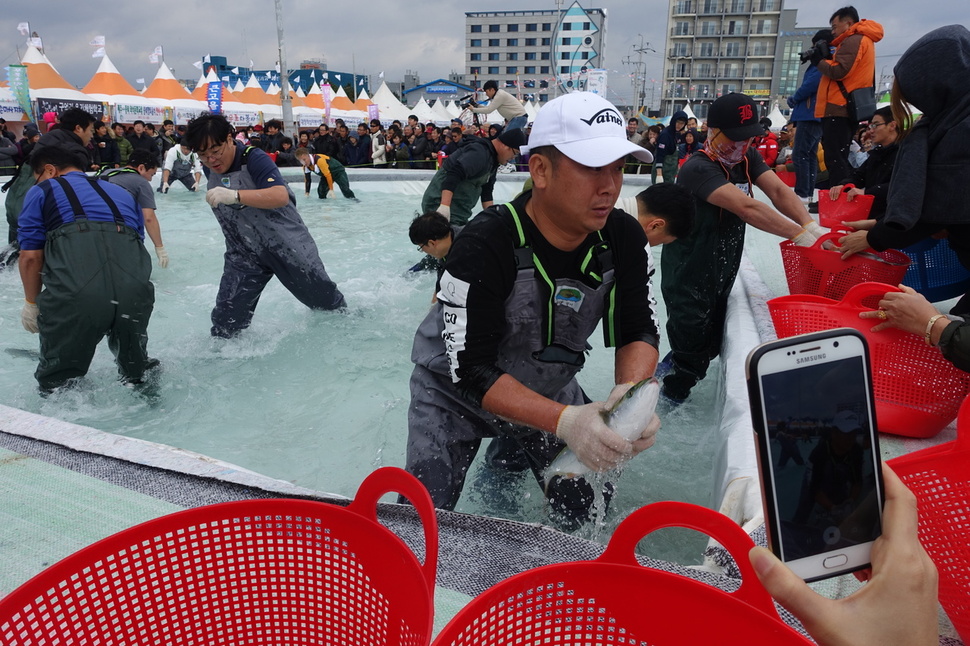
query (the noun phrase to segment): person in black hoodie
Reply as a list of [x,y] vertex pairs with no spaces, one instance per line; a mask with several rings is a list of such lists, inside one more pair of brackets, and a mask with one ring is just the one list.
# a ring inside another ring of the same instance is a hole
[[[34,147],[35,152],[47,146],[54,146],[65,149],[75,158],[78,169],[90,169],[93,163],[87,147],[94,135],[93,125],[96,117],[82,109],[72,107],[60,115],[58,128],[52,130],[41,137]],[[13,248],[9,248],[0,254],[0,266],[10,263],[16,255],[18,220],[22,208],[24,196],[29,188],[36,182],[29,164],[23,163],[18,174],[9,184],[5,200],[6,214],[9,228],[8,241]]]
[[524,132],[520,129],[507,130],[494,140],[475,137],[465,137],[457,150],[446,158],[430,182],[423,196],[421,208],[422,212],[437,211],[457,225],[464,225],[472,217],[472,210],[481,198],[482,208],[488,208],[492,203],[492,192],[498,167],[510,161],[527,142]]
[[654,155],[654,163],[653,180],[655,183],[658,170],[664,182],[674,182],[679,169],[679,146],[683,141],[687,120],[687,115],[685,111],[677,111],[672,116],[669,124],[660,134],[657,140]]
[[337,159],[340,148],[329,127],[322,124],[319,128],[319,133],[316,139],[313,140],[311,147],[314,154],[324,155]]
[[887,106],[877,110],[871,120],[869,126],[870,135],[875,147],[871,149],[865,162],[858,168],[853,171],[849,182],[855,186],[846,190],[844,185],[833,186],[830,190],[830,196],[834,201],[843,191],[847,193],[847,201],[852,201],[857,195],[874,195],[874,201],[868,218],[875,220],[881,219],[886,211],[889,188],[898,149],[898,138],[897,125],[893,117],[891,109]]
[[896,122],[903,125],[912,121],[907,102],[923,115],[900,138],[893,176],[888,193],[886,213],[882,220],[856,223],[860,229],[839,239],[844,259],[869,248],[879,251],[891,248],[904,248],[943,230],[948,232],[948,243],[965,267],[970,268],[970,202],[963,197],[970,182],[970,164],[966,143],[970,137],[970,32],[963,25],[951,25],[933,30],[918,40],[904,53],[895,66],[891,105]]
[[111,168],[120,168],[121,164],[120,157],[120,153],[117,144],[108,132],[107,125],[103,122],[96,122],[92,141],[98,164],[100,169]]

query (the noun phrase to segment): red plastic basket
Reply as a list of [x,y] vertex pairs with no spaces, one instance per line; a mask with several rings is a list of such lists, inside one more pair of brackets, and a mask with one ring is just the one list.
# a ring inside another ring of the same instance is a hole
[[[9,646],[46,646],[54,644],[205,646],[248,644],[308,644],[427,645],[432,637],[433,595],[437,557],[437,528],[433,505],[425,488],[402,469],[386,468],[374,472],[362,484],[355,500],[347,509],[319,502],[288,499],[247,500],[202,507],[161,517],[118,533],[81,550],[45,570],[0,601],[0,643]],[[393,490],[411,499],[423,521],[425,545],[423,566],[403,541],[377,521],[377,499]]]
[[939,573],[939,600],[964,643],[970,644],[970,398],[961,407],[958,420],[958,436],[956,440],[890,460],[889,464],[918,498],[920,540],[936,565]]
[[808,295],[791,295],[768,300],[768,306],[778,337],[783,338],[800,334],[844,327],[856,328],[865,336],[869,344],[872,366],[872,378],[879,430],[898,435],[923,438],[934,436],[955,418],[970,386],[970,375],[956,368],[942,356],[941,350],[926,345],[921,336],[896,329],[888,329],[875,333],[871,330],[879,321],[859,318],[859,313],[875,308],[864,303],[875,303],[887,292],[899,290],[896,286],[874,283],[864,283],[851,288],[841,301]]
[[842,228],[845,221],[855,221],[868,219],[874,200],[874,195],[859,195],[854,197],[852,201],[848,201],[846,191],[851,188],[855,188],[854,184],[846,184],[837,200],[832,200],[828,190],[820,189],[818,193],[818,203],[819,221],[822,226],[833,229]]
[[[655,646],[690,644],[770,644],[774,646],[805,645],[812,643],[781,621],[770,597],[756,577],[746,555],[754,543],[737,524],[715,511],[685,503],[659,502],[637,510],[617,527],[603,555],[594,561],[564,563],[537,568],[506,579],[476,597],[458,613],[436,638],[433,646],[517,646],[601,644],[648,644]],[[741,586],[732,594],[683,576],[640,566],[635,557],[636,544],[650,531],[675,526],[691,528],[716,538],[734,557],[742,574]]]
[[780,170],[775,172],[780,180],[781,179],[783,183],[790,187],[796,187],[796,174],[792,171],[784,170]]
[[843,260],[839,251],[821,248],[824,243],[830,241],[836,244],[844,234],[831,232],[822,236],[811,247],[800,247],[789,241],[780,242],[781,254],[790,294],[812,294],[834,299],[841,299],[852,286],[864,282],[876,282],[896,285],[902,282],[910,263],[909,257],[899,251],[889,250],[882,252],[869,251]]

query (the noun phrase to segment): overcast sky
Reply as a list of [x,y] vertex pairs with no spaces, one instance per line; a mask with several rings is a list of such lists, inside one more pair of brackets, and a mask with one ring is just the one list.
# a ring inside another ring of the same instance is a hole
[[[247,65],[251,58],[260,69],[273,69],[277,59],[275,0],[243,0],[203,3],[161,3],[156,10],[151,4],[127,2],[96,6],[74,0],[47,0],[5,8],[0,23],[0,59],[4,66],[17,62],[25,50],[24,39],[17,31],[18,22],[27,22],[42,37],[46,53],[59,72],[71,83],[82,88],[96,71],[101,59],[91,58],[93,37],[105,35],[108,56],[130,83],[143,76],[149,83],[158,69],[147,58],[156,45],[164,46],[165,60],[179,78],[198,78],[200,72],[191,65],[205,54],[226,56],[232,64]],[[478,0],[462,3],[443,0],[374,0],[352,3],[345,0],[282,0],[287,64],[292,70],[305,58],[324,58],[332,70],[372,74],[384,71],[386,80],[401,80],[406,70],[417,71],[424,83],[464,69],[464,12],[524,9],[556,9],[555,0]],[[609,97],[617,103],[629,103],[632,67],[623,62],[642,41],[659,52],[645,54],[648,98],[651,93],[650,79],[661,79],[668,7],[666,0],[610,0],[582,6],[604,8],[608,11],[606,65],[610,72]],[[959,22],[965,1],[916,3],[911,0],[861,0],[855,3],[861,16],[883,23],[887,37],[877,45],[877,74],[889,74],[899,55],[917,38],[933,28]],[[784,7],[798,9],[798,28],[826,26],[830,14],[842,4],[809,0],[788,0]]]

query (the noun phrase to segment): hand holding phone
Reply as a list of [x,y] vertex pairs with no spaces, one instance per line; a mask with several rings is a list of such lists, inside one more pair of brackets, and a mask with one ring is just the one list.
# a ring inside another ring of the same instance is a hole
[[882,471],[885,488],[884,533],[875,543],[872,552],[872,569],[866,585],[849,597],[833,600],[819,595],[763,548],[752,548],[749,557],[758,577],[772,596],[799,619],[817,643],[823,646],[850,646],[866,643],[877,643],[883,646],[936,646],[939,642],[937,619],[938,576],[934,565],[918,539],[916,498],[888,466],[882,464]]
[[807,582],[868,568],[872,543],[881,535],[882,487],[877,432],[867,346],[861,334],[854,330],[840,329],[777,340],[755,348],[748,357],[748,390],[757,445],[768,540],[771,551]]

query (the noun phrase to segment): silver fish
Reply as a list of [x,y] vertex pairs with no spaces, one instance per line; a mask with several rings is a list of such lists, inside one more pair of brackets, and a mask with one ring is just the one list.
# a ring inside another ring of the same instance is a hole
[[[635,384],[608,410],[603,413],[604,421],[614,432],[628,440],[632,441],[640,437],[653,417],[660,395],[660,384],[656,379],[651,377]],[[557,475],[567,478],[574,478],[589,472],[590,468],[583,464],[571,449],[565,448],[546,469],[543,475],[547,485],[552,478]]]

